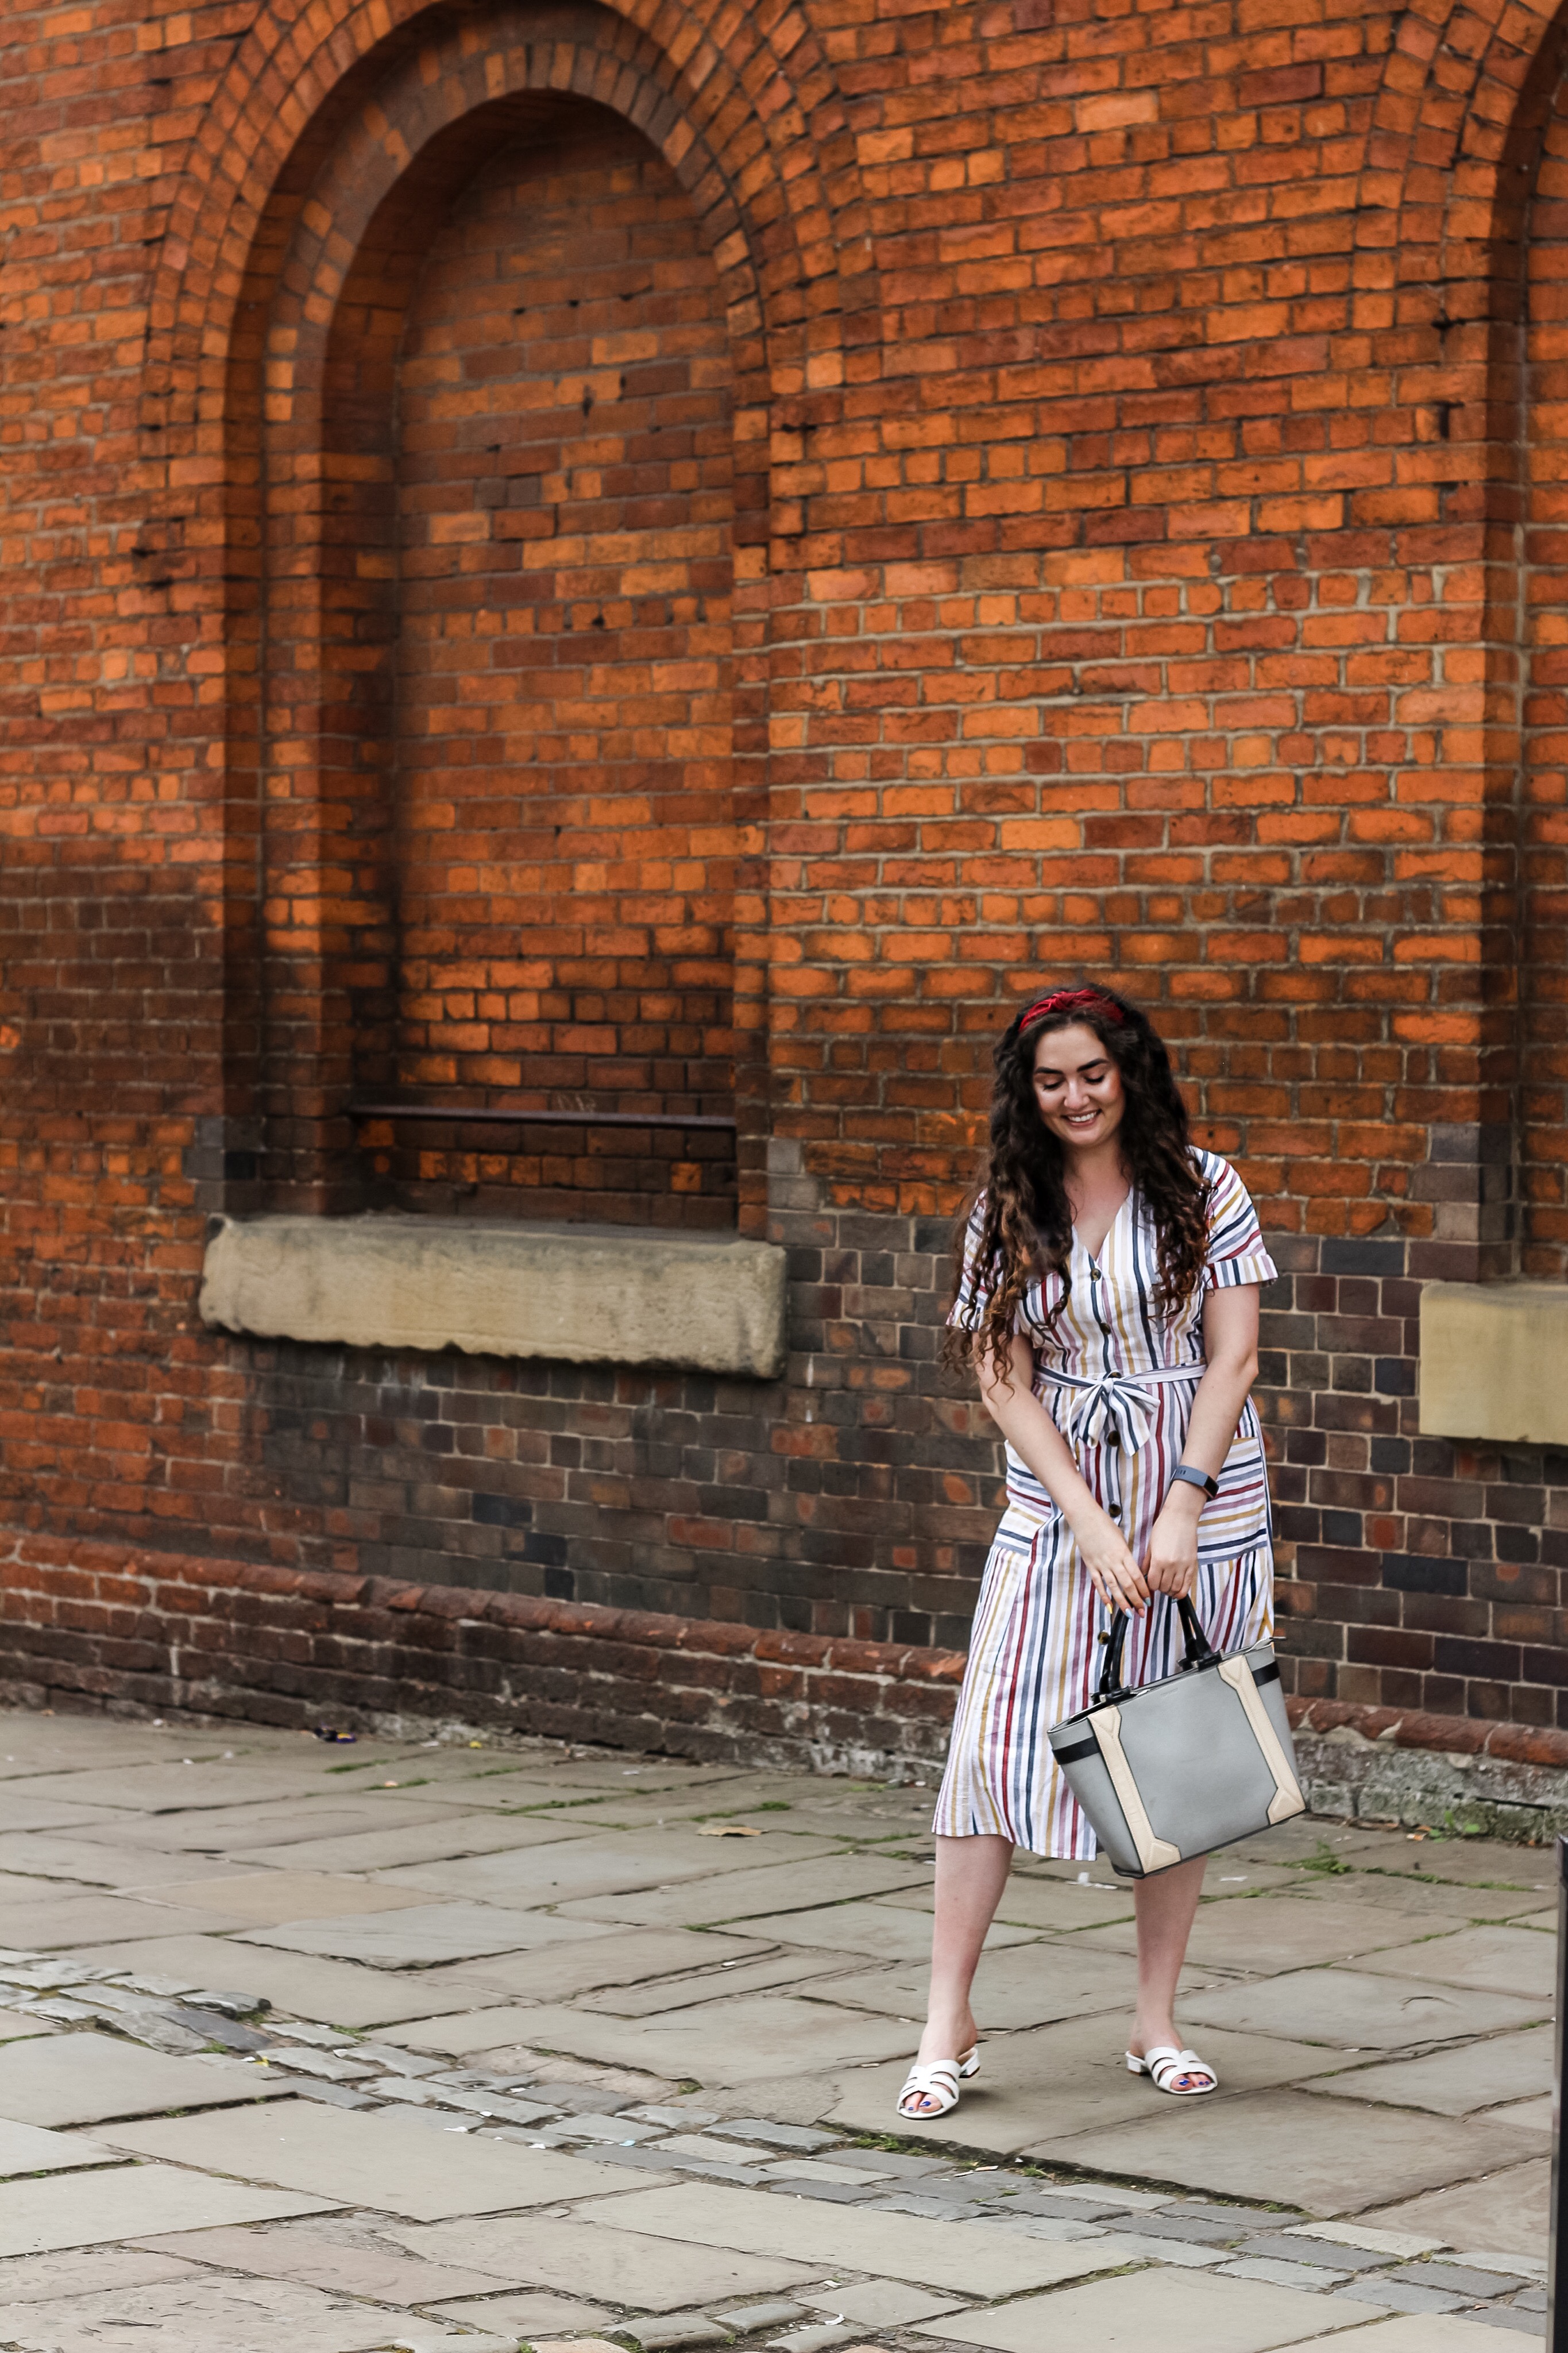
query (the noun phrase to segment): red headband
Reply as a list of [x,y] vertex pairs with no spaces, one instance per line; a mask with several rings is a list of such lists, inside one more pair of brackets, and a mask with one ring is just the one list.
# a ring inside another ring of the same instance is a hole
[[1092,987],[1058,990],[1037,1001],[1023,1013],[1019,1025],[1020,1033],[1032,1023],[1049,1015],[1069,1012],[1092,1011],[1119,1024],[1123,1024],[1125,1017],[1119,1007],[1100,990]]

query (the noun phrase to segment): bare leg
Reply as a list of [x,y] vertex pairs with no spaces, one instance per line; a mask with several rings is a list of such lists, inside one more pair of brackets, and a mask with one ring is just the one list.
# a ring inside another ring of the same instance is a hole
[[[1136,2019],[1129,2049],[1139,2057],[1159,2045],[1183,2046],[1174,2023],[1173,2009],[1177,1984],[1203,1883],[1207,1857],[1200,1857],[1136,1883],[1134,1895],[1138,1948],[1138,1991]],[[1196,2083],[1199,2079],[1184,2075],[1175,2079],[1180,2085]]]
[[[968,1997],[985,1936],[1006,1882],[1013,1851],[1011,1841],[999,1836],[940,1837],[936,1838],[935,1911],[928,2021],[920,2046],[919,2061],[925,2063],[966,2053],[977,2037]],[[938,2103],[929,2097],[911,2102],[911,2114],[935,2112]]]

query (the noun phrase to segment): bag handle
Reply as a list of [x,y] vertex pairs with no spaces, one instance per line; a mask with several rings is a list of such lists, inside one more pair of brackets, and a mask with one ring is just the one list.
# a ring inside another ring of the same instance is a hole
[[[1129,1620],[1128,1613],[1120,1609],[1113,1612],[1110,1630],[1101,1637],[1107,1650],[1096,1694],[1096,1704],[1127,1696],[1127,1688],[1121,1680],[1122,1656]],[[1219,1665],[1221,1656],[1212,1648],[1188,1597],[1180,1597],[1176,1604],[1184,1638],[1184,1654],[1179,1672]]]

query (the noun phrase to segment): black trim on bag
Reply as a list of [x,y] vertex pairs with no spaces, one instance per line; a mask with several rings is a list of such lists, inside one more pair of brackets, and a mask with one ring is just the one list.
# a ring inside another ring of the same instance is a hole
[[1278,1661],[1272,1661],[1253,1671],[1253,1683],[1259,1685],[1279,1680],[1280,1675],[1280,1668]]
[[1097,1740],[1091,1736],[1068,1746],[1056,1748],[1054,1754],[1058,1764],[1064,1764],[1083,1761],[1100,1755],[1100,1746]]

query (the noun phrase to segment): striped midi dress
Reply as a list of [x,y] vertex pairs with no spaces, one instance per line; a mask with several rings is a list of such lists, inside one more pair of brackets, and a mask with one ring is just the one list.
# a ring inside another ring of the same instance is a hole
[[[1247,1188],[1223,1157],[1199,1151],[1194,1156],[1210,1188],[1205,1262],[1198,1293],[1170,1314],[1157,1302],[1157,1239],[1152,1219],[1135,1189],[1124,1203],[1094,1259],[1074,1232],[1066,1303],[1049,1324],[1064,1286],[1054,1273],[1028,1288],[1015,1328],[1034,1345],[1034,1390],[1069,1444],[1084,1479],[1142,1565],[1182,1448],[1204,1365],[1203,1302],[1215,1287],[1260,1284],[1275,1275]],[[1038,1855],[1090,1860],[1099,1845],[1050,1752],[1048,1729],[1089,1704],[1101,1657],[1098,1638],[1110,1622],[1062,1514],[1011,1446],[1006,1451],[1006,1507],[989,1554],[933,1828],[939,1836],[999,1835]],[[1212,1499],[1198,1519],[1198,1579],[1192,1599],[1213,1646],[1224,1651],[1269,1640],[1272,1630],[1272,1550],[1266,1467],[1259,1421],[1248,1399]],[[1176,1605],[1162,1594],[1130,1622],[1122,1679],[1135,1685],[1175,1672],[1184,1651]],[[973,1329],[988,1301],[976,1261],[984,1198],[969,1221],[963,1281],[949,1321]]]

